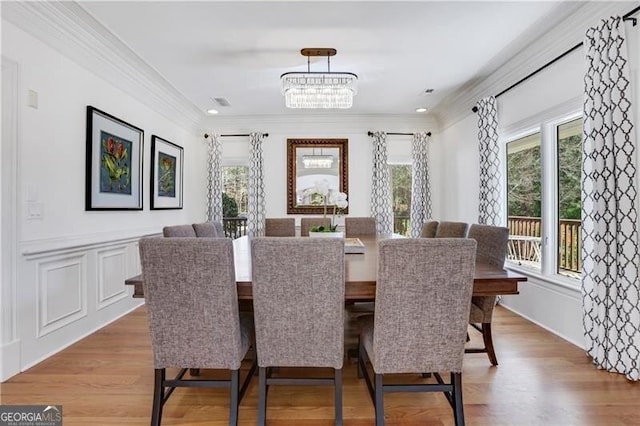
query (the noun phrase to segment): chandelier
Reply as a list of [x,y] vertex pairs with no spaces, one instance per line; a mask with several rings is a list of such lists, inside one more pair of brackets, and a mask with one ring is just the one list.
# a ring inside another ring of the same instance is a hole
[[[330,72],[330,57],[337,53],[336,49],[330,48],[305,48],[301,50],[301,54],[307,57],[308,67],[308,72],[289,72],[281,75],[282,92],[285,98],[285,103],[287,108],[328,109],[344,109],[351,108],[353,103],[353,97],[357,92],[357,75],[349,72]],[[327,72],[310,72],[310,60],[310,56],[327,56]]]
[[305,155],[302,157],[302,161],[305,168],[331,168],[333,164],[333,156],[327,155]]

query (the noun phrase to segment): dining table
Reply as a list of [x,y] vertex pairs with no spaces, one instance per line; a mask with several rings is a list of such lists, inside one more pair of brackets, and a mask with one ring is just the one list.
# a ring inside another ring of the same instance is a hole
[[[363,235],[354,237],[359,239],[364,247],[363,253],[351,253],[345,254],[345,301],[350,302],[375,300],[378,256],[378,244],[380,240],[395,237],[391,236],[384,237]],[[481,263],[476,263],[473,291],[473,296],[515,295],[519,293],[518,288],[519,283],[527,280],[527,277],[512,271]],[[252,283],[250,245],[250,239],[247,235],[233,240],[235,271],[238,299],[243,300],[252,300]],[[144,280],[141,274],[124,280],[126,285],[132,285],[134,289],[133,298],[144,298]]]

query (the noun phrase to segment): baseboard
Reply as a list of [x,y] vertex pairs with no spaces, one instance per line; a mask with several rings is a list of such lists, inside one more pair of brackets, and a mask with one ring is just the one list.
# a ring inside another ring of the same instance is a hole
[[21,348],[21,344],[20,340],[15,340],[11,342],[0,346],[0,382],[3,382],[20,372]]

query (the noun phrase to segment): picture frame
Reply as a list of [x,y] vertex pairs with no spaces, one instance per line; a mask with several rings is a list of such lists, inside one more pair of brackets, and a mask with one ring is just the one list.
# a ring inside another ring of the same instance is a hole
[[151,205],[151,210],[172,209],[183,209],[183,168],[184,160],[182,147],[156,135],[152,135],[151,152],[151,162],[150,183]]
[[86,117],[86,182],[85,211],[104,210],[143,210],[143,190],[142,186],[144,146],[144,130],[92,106],[87,106]]

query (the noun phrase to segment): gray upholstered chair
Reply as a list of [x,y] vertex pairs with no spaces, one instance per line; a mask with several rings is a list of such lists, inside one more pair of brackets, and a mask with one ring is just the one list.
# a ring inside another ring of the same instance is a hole
[[467,236],[468,224],[463,222],[455,222],[443,221],[438,224],[435,236],[437,238],[466,238]]
[[[229,424],[237,424],[238,406],[256,369],[255,362],[240,388],[240,365],[252,342],[253,326],[251,316],[239,315],[232,241],[228,239],[213,238],[149,238],[140,240],[139,246],[144,280],[144,293],[148,315],[155,371],[154,396],[151,425],[160,425],[163,406],[176,387],[227,387],[231,390]],[[188,380],[183,378],[188,368],[206,368],[230,370],[230,380]],[[166,379],[166,368],[181,368],[175,379]]]
[[203,238],[224,238],[224,233],[220,235],[216,229],[213,222],[206,222],[204,223],[200,223],[192,225],[196,235],[196,237]]
[[177,225],[173,226],[167,226],[163,228],[163,233],[164,237],[196,237],[196,233],[192,225]]
[[223,224],[222,222],[217,222],[215,221],[210,223],[214,224],[213,225],[215,229],[218,236],[222,238],[226,237],[226,235]]
[[377,233],[376,226],[376,222],[375,218],[371,217],[346,217],[345,220],[345,235],[348,237],[363,235],[368,235],[375,236]]
[[309,236],[309,232],[312,227],[319,226],[323,225],[329,221],[328,217],[326,221],[322,218],[302,218],[301,221],[301,236]]
[[[501,227],[485,225],[472,224],[469,230],[468,237],[477,241],[477,254],[476,259],[477,263],[482,263],[494,266],[499,268],[503,268],[508,247],[509,229],[505,227]],[[496,296],[474,296],[471,303],[469,323],[477,330],[482,333],[484,345],[484,348],[467,348],[464,352],[471,353],[487,353],[489,359],[492,365],[497,366],[498,363],[493,344],[491,327],[492,315],[496,301]]]
[[[259,370],[259,402],[258,425],[264,425],[266,420],[266,402],[268,386],[276,384],[300,385],[331,384],[335,386],[335,423],[342,425],[342,371],[344,352],[344,293],[345,289],[344,256],[344,241],[340,239],[326,239],[263,237],[252,239],[252,277],[254,312],[256,328],[256,348]],[[313,379],[272,377],[273,367],[326,367],[334,369],[334,377]]]
[[428,221],[423,224],[420,237],[425,238],[432,238],[436,237],[437,230],[439,223],[438,221]]
[[295,237],[295,218],[266,218],[265,221],[265,236],[282,237]]
[[[473,287],[476,241],[467,239],[427,239],[419,238],[386,240],[379,243],[378,272],[376,290],[375,314],[358,318],[360,334],[358,369],[359,376],[364,375],[376,410],[376,425],[384,425],[383,391],[443,391],[453,408],[456,426],[464,424],[462,396],[462,367],[468,320],[468,314]],[[383,384],[383,376],[388,374],[433,372],[438,384]],[[367,370],[367,360],[372,363],[375,386]],[[439,374],[445,371],[450,372],[450,382],[446,383]],[[429,259],[429,262],[416,262],[416,259]]]

